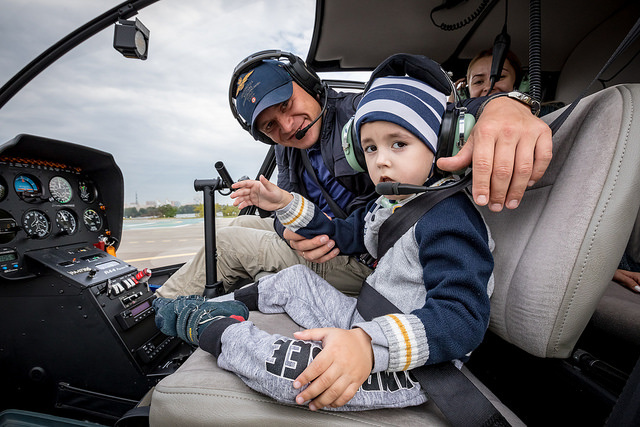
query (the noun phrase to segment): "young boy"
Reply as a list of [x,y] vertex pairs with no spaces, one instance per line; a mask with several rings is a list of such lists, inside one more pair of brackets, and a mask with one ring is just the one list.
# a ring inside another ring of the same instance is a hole
[[[426,402],[427,396],[408,371],[419,366],[463,359],[481,342],[489,321],[490,280],[493,266],[488,232],[481,217],[466,194],[458,193],[437,204],[411,227],[378,261],[377,269],[366,279],[367,283],[397,307],[402,313],[384,315],[366,321],[357,309],[358,300],[342,294],[304,266],[294,266],[211,302],[198,297],[155,300],[157,326],[165,333],[182,337],[216,356],[219,367],[234,372],[252,388],[283,402],[302,404],[309,401],[309,409],[358,410],[416,405]],[[375,184],[387,181],[429,186],[438,132],[446,103],[444,95],[423,82],[407,77],[383,77],[375,80],[360,102],[354,119],[357,138],[363,148],[369,175]],[[396,196],[382,197],[343,220],[330,220],[319,209],[299,195],[283,191],[262,177],[259,181],[242,181],[234,184],[236,203],[242,207],[251,203],[276,212],[283,225],[304,237],[327,233],[344,253],[362,253],[365,249],[375,257],[377,253],[379,227],[398,208],[416,196]],[[310,329],[294,334],[294,339],[267,333],[231,315],[247,318],[248,310],[241,303],[265,313],[287,313],[297,324]]]

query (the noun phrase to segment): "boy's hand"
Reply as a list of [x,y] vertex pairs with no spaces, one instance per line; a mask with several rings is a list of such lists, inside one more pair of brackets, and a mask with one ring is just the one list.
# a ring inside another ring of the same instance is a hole
[[335,247],[335,241],[330,239],[327,235],[316,236],[310,239],[308,239],[290,230],[285,229],[283,235],[284,239],[288,241],[290,247],[296,251],[301,256],[308,261],[319,263],[323,263],[336,257],[340,252],[339,248]]
[[456,171],[472,164],[473,174],[473,197],[476,204],[483,206],[488,204],[491,211],[498,212],[505,206],[510,209],[515,209],[519,204],[527,187],[532,185],[543,176],[552,158],[552,144],[551,131],[547,124],[532,114],[529,107],[506,97],[501,97],[487,103],[467,142],[456,156],[438,159],[437,166],[446,171]]
[[312,383],[295,398],[298,405],[311,400],[308,407],[312,410],[318,410],[326,406],[339,407],[347,403],[354,395],[371,373],[373,362],[373,350],[371,344],[371,339],[360,327],[349,330],[335,328],[322,328],[302,331],[294,333],[295,339],[322,341],[323,349],[313,361],[294,382],[294,388],[298,389],[304,385]]
[[279,188],[278,186],[268,181],[262,174],[259,181],[251,180],[247,180],[239,181],[233,184],[232,188],[237,189],[229,196],[233,199],[235,199],[233,204],[241,209],[248,206],[254,205],[269,211],[273,211],[285,207],[293,198],[292,194]]

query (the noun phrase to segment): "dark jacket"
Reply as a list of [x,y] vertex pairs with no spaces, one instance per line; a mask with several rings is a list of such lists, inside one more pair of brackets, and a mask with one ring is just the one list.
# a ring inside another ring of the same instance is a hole
[[[354,194],[355,198],[346,206],[345,211],[348,215],[358,208],[364,206],[370,201],[376,199],[375,187],[366,173],[360,173],[353,170],[346,160],[341,143],[341,134],[343,126],[354,114],[361,97],[361,93],[354,93],[338,92],[329,88],[326,110],[322,120],[322,126],[319,144],[325,166],[341,185]],[[277,183],[280,188],[309,197],[302,176],[304,169],[299,149],[277,145],[275,149],[278,172],[278,178]],[[281,236],[284,229],[276,218],[275,225],[276,230]],[[316,204],[316,200],[311,200]]]

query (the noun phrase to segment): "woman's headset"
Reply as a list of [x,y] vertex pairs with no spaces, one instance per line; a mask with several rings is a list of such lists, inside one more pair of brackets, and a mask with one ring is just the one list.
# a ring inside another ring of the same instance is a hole
[[[455,99],[454,105],[447,108],[444,113],[438,138],[438,147],[434,162],[441,157],[448,157],[456,154],[460,149],[468,137],[475,122],[475,116],[466,113],[466,108],[462,106],[456,90],[453,83],[447,74],[436,62],[422,55],[396,54],[388,58],[374,70],[364,90],[365,94],[375,79],[387,76],[407,76],[415,78],[431,85],[436,89],[448,95],[453,91]],[[342,129],[342,145],[347,161],[353,169],[359,172],[366,172],[367,168],[364,153],[361,145],[357,138],[353,116]],[[434,173],[443,176],[445,172],[435,167]]]
[[[264,50],[250,55],[241,61],[234,69],[229,88],[229,102],[232,113],[243,129],[251,133],[251,124],[246,122],[238,112],[236,105],[236,90],[238,83],[240,77],[252,69],[260,65],[265,60],[275,60],[283,63],[285,69],[291,76],[294,81],[298,84],[307,92],[316,99],[321,95],[326,96],[326,89],[318,75],[313,70],[309,69],[301,58],[289,52],[278,50]],[[262,133],[258,132],[258,139],[262,142],[271,145],[275,144],[272,140]],[[286,59],[287,63],[281,60]]]

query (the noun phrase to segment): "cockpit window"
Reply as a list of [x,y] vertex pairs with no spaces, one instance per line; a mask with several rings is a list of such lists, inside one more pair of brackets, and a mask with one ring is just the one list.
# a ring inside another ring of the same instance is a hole
[[[0,144],[24,133],[76,143],[112,154],[124,177],[124,232],[117,255],[139,267],[154,267],[185,262],[202,246],[202,233],[197,231],[198,242],[185,241],[184,233],[173,234],[170,230],[202,229],[202,218],[194,217],[194,209],[184,206],[202,204],[202,194],[194,191],[193,180],[219,177],[213,165],[222,160],[234,180],[247,176],[254,178],[269,148],[242,130],[230,112],[227,98],[229,81],[233,68],[247,55],[263,49],[283,49],[305,58],[309,48],[315,15],[315,0],[250,1],[241,3],[202,0],[194,1],[162,0],[142,10],[135,16],[150,30],[148,57],[145,61],[126,59],[113,48],[113,25],[99,33],[65,55],[31,81],[0,110]],[[76,28],[119,3],[112,1],[79,2],[70,0],[38,3],[9,0],[3,3],[0,19],[0,80],[2,85],[40,53]],[[230,205],[232,200],[216,193],[216,204]],[[182,217],[169,219],[158,216],[175,214]],[[151,236],[140,237],[144,229]]]

